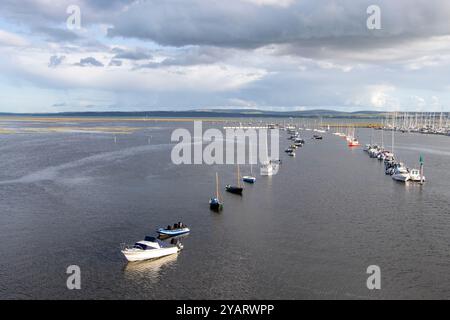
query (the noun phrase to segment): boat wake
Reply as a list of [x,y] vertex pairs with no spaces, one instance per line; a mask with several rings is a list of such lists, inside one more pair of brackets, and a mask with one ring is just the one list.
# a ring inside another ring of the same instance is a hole
[[0,181],[0,185],[19,183],[32,183],[49,180],[56,180],[62,171],[73,169],[89,165],[104,165],[104,163],[128,158],[136,155],[152,151],[157,151],[166,148],[170,148],[172,144],[161,144],[157,145],[146,145],[128,148],[116,151],[108,152],[104,152],[55,166],[51,166],[26,175],[16,179]]

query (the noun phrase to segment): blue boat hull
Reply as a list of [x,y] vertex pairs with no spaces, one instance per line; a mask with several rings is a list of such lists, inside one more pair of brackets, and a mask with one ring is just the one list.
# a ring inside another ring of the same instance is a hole
[[255,183],[256,179],[254,178],[243,178],[243,181],[247,183]]
[[161,228],[156,231],[160,234],[170,236],[176,236],[185,234],[190,232],[190,230],[188,229],[170,230],[162,228]]

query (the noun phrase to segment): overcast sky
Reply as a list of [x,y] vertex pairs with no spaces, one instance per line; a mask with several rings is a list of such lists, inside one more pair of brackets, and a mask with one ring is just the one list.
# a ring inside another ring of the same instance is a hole
[[[450,1],[446,0],[297,0],[4,0],[0,0],[0,112],[116,111],[121,110],[175,110],[221,108],[255,108],[279,110],[332,109],[347,111],[370,110],[450,111]],[[381,29],[369,30],[367,26],[367,8],[374,4],[381,8]],[[77,5],[81,11],[81,28],[70,30],[67,25],[69,5]]]

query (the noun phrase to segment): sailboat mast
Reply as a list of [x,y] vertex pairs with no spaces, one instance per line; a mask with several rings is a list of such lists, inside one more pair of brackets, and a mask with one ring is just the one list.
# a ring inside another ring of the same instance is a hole
[[392,143],[391,141],[392,147],[392,153],[394,153],[394,139],[395,131],[396,130],[392,129]]
[[218,174],[216,171],[216,197],[220,202],[219,195],[219,191],[218,178]]
[[249,143],[249,159],[251,170],[251,174],[253,177],[252,164],[252,153],[251,146]]
[[240,186],[240,178],[239,165],[237,165],[237,184],[239,188]]

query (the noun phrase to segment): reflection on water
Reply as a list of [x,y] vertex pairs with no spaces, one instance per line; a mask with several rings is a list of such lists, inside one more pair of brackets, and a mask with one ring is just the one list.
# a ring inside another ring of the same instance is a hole
[[125,278],[128,280],[139,281],[145,280],[154,283],[158,282],[160,279],[160,274],[163,269],[168,267],[176,263],[178,257],[178,253],[172,255],[152,260],[141,261],[137,262],[130,262],[125,266],[124,271]]

